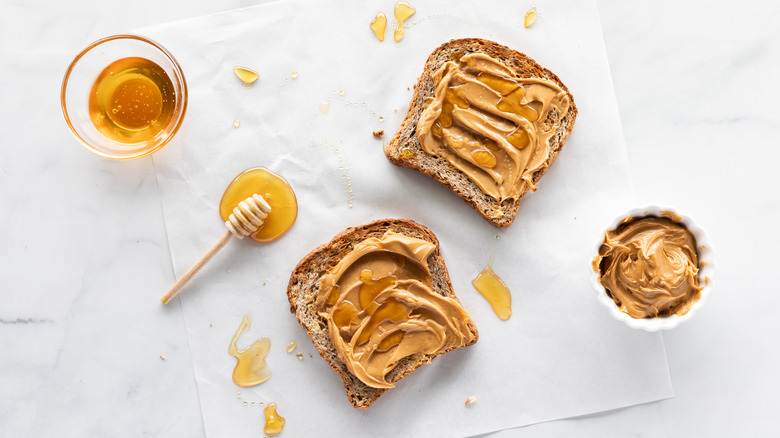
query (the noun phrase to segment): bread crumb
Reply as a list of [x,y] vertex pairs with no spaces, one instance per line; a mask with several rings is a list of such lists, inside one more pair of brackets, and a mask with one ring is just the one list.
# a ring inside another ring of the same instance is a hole
[[163,355],[161,355],[159,356],[161,360],[165,360],[167,358]]
[[378,138],[383,137],[384,133],[384,130],[375,130],[372,132],[373,136]]
[[296,356],[299,360],[303,360],[303,354],[301,353],[297,353]]
[[209,326],[212,327],[213,327],[213,324],[210,323]]
[[228,266],[226,269],[226,272],[230,272],[230,268]]
[[465,404],[463,405],[467,406],[471,404],[476,402],[477,400],[478,399],[474,396],[469,396],[465,402]]

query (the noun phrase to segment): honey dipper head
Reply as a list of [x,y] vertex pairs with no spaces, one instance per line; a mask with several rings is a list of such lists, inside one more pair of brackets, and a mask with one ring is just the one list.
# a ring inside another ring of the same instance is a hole
[[254,233],[264,223],[271,209],[270,205],[265,201],[263,197],[257,194],[253,195],[240,202],[233,210],[225,224],[229,231],[237,238],[241,239],[245,236]]

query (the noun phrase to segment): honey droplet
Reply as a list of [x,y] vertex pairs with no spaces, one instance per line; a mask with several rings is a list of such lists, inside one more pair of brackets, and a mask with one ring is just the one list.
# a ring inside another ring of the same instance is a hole
[[298,72],[295,70],[291,72],[291,75],[292,79],[297,79],[298,77]]
[[397,21],[396,27],[394,31],[394,41],[399,42],[403,38],[404,34],[404,21],[414,15],[416,11],[408,2],[400,1],[396,3],[394,10],[394,14]]
[[281,433],[285,424],[285,418],[278,414],[277,409],[277,403],[270,403],[263,411],[265,418],[265,423],[263,431],[267,434],[276,434]]
[[375,17],[370,23],[370,27],[374,32],[379,41],[384,41],[384,38],[386,29],[387,19],[384,13],[380,12]]
[[495,274],[489,265],[472,281],[473,286],[484,296],[500,319],[507,320],[511,317],[511,294],[508,288],[502,280]]
[[381,116],[377,119],[381,122],[384,121],[384,117]]
[[303,354],[299,352],[299,353],[296,354],[296,356],[299,360],[303,360]]
[[249,329],[251,322],[248,316],[244,315],[243,319],[231,341],[228,350],[228,354],[236,358],[237,362],[232,375],[233,382],[238,385],[244,387],[257,385],[267,380],[271,377],[271,372],[265,369],[265,358],[270,348],[270,341],[268,337],[263,337],[257,340],[244,350],[238,350],[236,343],[239,336]]
[[339,92],[340,97],[341,96],[344,96],[346,92],[346,88],[343,87]]
[[234,128],[239,128],[240,124],[240,120],[237,119],[233,121],[233,124]]
[[534,6],[526,12],[523,23],[525,28],[529,28],[532,24],[533,25],[536,19],[537,15],[536,7]]
[[328,102],[321,102],[319,105],[319,109],[322,114],[326,114],[329,112],[330,106]]
[[478,149],[471,153],[472,158],[477,165],[481,167],[493,168],[497,165],[497,160],[494,154],[487,150],[482,149]]
[[291,341],[286,348],[286,351],[288,354],[293,352],[292,351],[297,347],[297,342],[295,341]]
[[247,67],[235,66],[233,70],[235,74],[245,85],[250,85],[259,79],[259,74],[257,71],[247,68]]
[[414,153],[411,149],[407,148],[402,148],[400,151],[400,158],[403,159],[409,159],[414,157]]

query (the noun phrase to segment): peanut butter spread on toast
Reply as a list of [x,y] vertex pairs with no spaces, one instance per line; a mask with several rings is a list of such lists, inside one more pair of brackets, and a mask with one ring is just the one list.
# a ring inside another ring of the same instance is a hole
[[427,260],[437,247],[432,242],[388,231],[380,238],[369,238],[359,243],[321,280],[316,303],[319,315],[327,319],[329,334],[341,361],[345,363],[350,372],[367,385],[376,388],[390,388],[395,386],[384,378],[402,358],[414,355],[434,355],[468,344],[475,336],[467,326],[471,318],[456,299],[443,296],[433,290],[433,280]]
[[571,104],[567,92],[554,82],[539,78],[520,78],[508,67],[497,60],[483,53],[469,53],[454,61],[447,61],[432,76],[435,86],[434,96],[427,98],[417,126],[416,133],[423,149],[429,154],[443,158],[461,171],[485,193],[500,201],[521,196],[524,192],[536,190],[533,174],[549,165],[550,141],[559,126],[547,119],[557,120],[566,114]]

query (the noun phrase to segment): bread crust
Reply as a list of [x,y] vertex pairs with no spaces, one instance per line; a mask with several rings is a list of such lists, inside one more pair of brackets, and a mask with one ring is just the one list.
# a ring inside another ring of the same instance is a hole
[[559,125],[551,141],[551,150],[543,166],[532,175],[534,185],[544,175],[555,160],[572,130],[578,111],[571,93],[562,81],[554,73],[538,64],[531,58],[524,54],[492,41],[477,38],[453,39],[443,44],[433,51],[426,61],[423,71],[416,84],[407,114],[396,134],[384,147],[385,154],[389,161],[398,166],[416,170],[436,180],[459,196],[495,227],[504,228],[511,225],[518,211],[520,202],[527,191],[523,193],[515,199],[506,199],[500,202],[485,193],[461,171],[453,166],[443,158],[433,156],[424,151],[416,134],[417,123],[424,108],[425,99],[433,96],[435,85],[431,76],[445,63],[468,53],[480,52],[500,61],[513,70],[519,78],[540,78],[552,81],[567,93],[571,103],[566,114],[558,120],[548,121]]
[[[349,228],[336,235],[331,241],[316,248],[303,258],[292,272],[287,291],[291,311],[305,330],[320,354],[342,379],[350,403],[357,409],[366,409],[388,389],[370,388],[351,373],[340,359],[329,336],[327,320],[319,315],[315,304],[321,278],[326,275],[358,244],[368,238],[374,237],[379,238],[388,230],[425,240],[434,244],[436,248],[427,260],[433,279],[433,291],[460,302],[454,293],[446,267],[440,254],[439,243],[435,235],[427,228],[408,219],[384,219]],[[387,380],[392,383],[397,382],[418,368],[451,349],[435,355],[427,355],[419,354],[402,359],[387,375]],[[475,344],[479,335],[473,320],[468,320],[468,327],[473,335],[473,341],[466,345]]]

